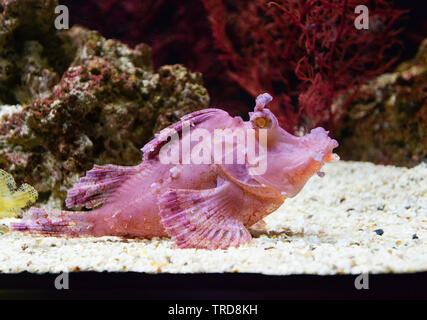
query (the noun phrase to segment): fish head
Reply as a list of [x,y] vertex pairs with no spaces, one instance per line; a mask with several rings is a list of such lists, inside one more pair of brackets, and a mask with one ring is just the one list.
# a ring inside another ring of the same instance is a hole
[[266,143],[264,155],[259,158],[266,162],[265,171],[261,174],[252,176],[259,183],[275,189],[281,192],[281,194],[287,197],[293,197],[301,190],[310,177],[317,173],[321,176],[320,170],[324,163],[339,160],[339,156],[332,151],[338,146],[338,142],[330,137],[329,132],[320,127],[312,129],[309,133],[301,137],[295,136],[280,127],[278,120],[271,111],[265,108],[265,105],[273,99],[269,94],[263,94],[258,97],[254,112],[250,114],[250,121],[253,128],[260,129],[266,129]]
[[338,142],[327,135],[330,133],[323,128],[318,127],[313,129],[305,136],[298,138],[292,153],[294,158],[290,161],[288,157],[284,157],[283,161],[288,161],[289,165],[283,167],[282,171],[285,177],[284,181],[286,181],[285,190],[289,195],[289,197],[295,196],[312,176],[317,173],[321,177],[323,177],[324,173],[320,171],[323,165],[327,162],[339,161],[339,156],[332,152],[334,148],[338,147]]

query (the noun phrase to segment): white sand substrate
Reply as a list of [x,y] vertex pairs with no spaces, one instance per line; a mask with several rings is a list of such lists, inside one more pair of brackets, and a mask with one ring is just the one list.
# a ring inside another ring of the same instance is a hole
[[[170,239],[136,240],[126,240],[114,237],[67,239],[29,236],[18,232],[0,232],[0,273],[14,273],[25,271],[36,273],[71,271],[131,271],[153,273],[245,272],[282,275],[293,274],[358,274],[363,272],[376,273],[393,273],[427,271],[427,167],[425,163],[411,169],[379,165],[363,162],[341,162],[327,164],[324,168],[326,177],[313,176],[296,198],[286,200],[283,206],[265,219],[268,231],[257,236],[251,244],[236,248],[215,251],[188,249],[177,249]],[[15,219],[2,219],[0,223],[7,225]]]

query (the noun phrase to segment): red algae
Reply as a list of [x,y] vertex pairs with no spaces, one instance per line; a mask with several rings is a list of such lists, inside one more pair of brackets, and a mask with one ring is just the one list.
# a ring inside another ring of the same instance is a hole
[[[164,1],[150,0],[138,1],[100,0],[74,1],[68,4],[79,14],[72,17],[76,23],[99,29],[110,36],[118,37],[131,44],[143,41],[152,45],[154,59],[157,65],[180,62],[191,69],[201,72],[212,99],[212,104],[225,109],[233,114],[246,115],[248,102],[266,89],[277,97],[271,106],[282,126],[291,132],[307,131],[315,126],[322,125],[333,131],[339,125],[348,105],[357,93],[357,89],[361,83],[381,73],[394,63],[398,57],[397,21],[405,11],[395,9],[388,1],[349,0],[317,1],[282,0],[274,2],[265,0],[245,1],[218,0]],[[354,10],[357,5],[366,5],[369,9],[371,29],[358,31],[353,25],[357,15]],[[349,89],[353,89],[344,99],[342,93],[348,93]],[[343,100],[333,106],[334,100]]]
[[[319,125],[327,126],[331,131],[336,128],[347,105],[353,99],[359,85],[368,79],[383,72],[396,61],[396,57],[387,58],[387,53],[398,44],[397,31],[393,29],[394,23],[404,12],[393,9],[387,1],[361,1],[357,0],[309,1],[290,0],[273,2],[260,0],[248,2],[242,1],[203,0],[211,23],[216,46],[221,52],[219,58],[227,64],[227,75],[254,97],[263,89],[274,93],[277,98],[272,108],[278,116],[281,125],[289,131],[307,130]],[[358,30],[354,24],[356,16],[354,8],[359,5],[366,5],[369,10],[371,28],[367,30]],[[333,109],[332,104],[335,98],[353,88],[351,94]]]

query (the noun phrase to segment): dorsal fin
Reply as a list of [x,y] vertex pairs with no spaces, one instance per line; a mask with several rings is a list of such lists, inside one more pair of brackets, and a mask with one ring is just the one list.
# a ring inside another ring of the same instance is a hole
[[183,123],[187,121],[189,122],[191,126],[196,126],[207,121],[212,119],[215,117],[223,117],[225,116],[230,117],[228,113],[220,109],[208,108],[191,113],[183,117],[177,122],[171,125],[160,131],[160,133],[156,135],[156,137],[146,144],[141,150],[143,153],[143,160],[147,160],[152,159],[158,155],[161,148],[164,145],[168,142],[167,139],[171,130],[178,133],[180,137],[183,129]]
[[81,178],[79,182],[68,191],[66,202],[67,208],[84,206],[87,208],[93,208],[104,203],[111,194],[113,192],[130,176],[138,172],[138,166],[128,166],[108,165],[102,166],[96,165],[89,171],[88,171],[85,177]]

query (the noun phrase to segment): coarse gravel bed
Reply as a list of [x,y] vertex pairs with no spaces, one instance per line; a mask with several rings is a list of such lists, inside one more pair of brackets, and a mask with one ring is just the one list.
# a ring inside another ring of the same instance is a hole
[[[68,239],[30,236],[19,232],[0,233],[0,273],[16,273],[24,271],[36,273],[71,271],[131,271],[151,273],[167,273],[246,272],[281,275],[296,274],[319,274],[400,273],[427,271],[427,164],[423,163],[411,169],[391,166],[375,165],[371,163],[340,161],[324,165],[325,178],[314,176],[295,198],[286,200],[281,208],[266,218],[267,231],[258,233],[251,244],[240,247],[214,251],[190,249],[177,249],[170,239],[137,240],[112,237]],[[8,225],[17,219],[2,219],[0,224]]]

